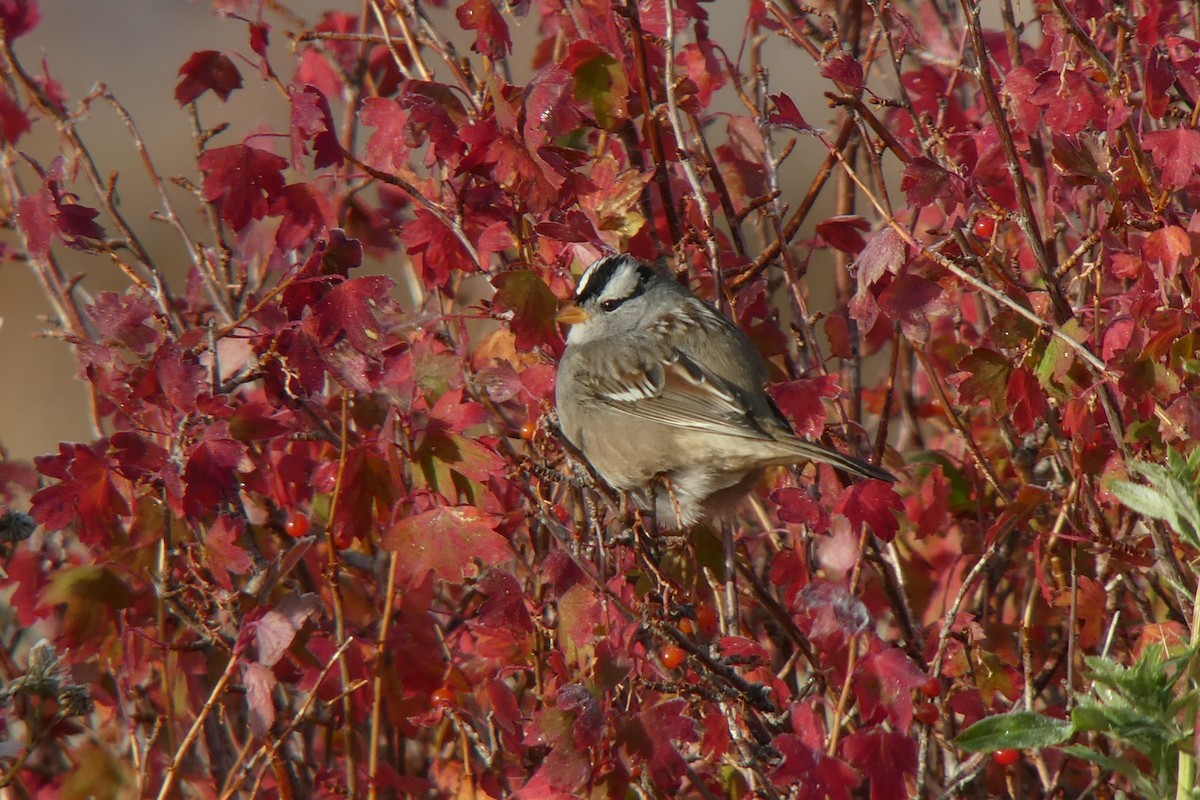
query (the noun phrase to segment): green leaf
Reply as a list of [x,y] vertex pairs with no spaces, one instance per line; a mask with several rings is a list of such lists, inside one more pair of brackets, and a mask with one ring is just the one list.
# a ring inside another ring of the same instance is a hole
[[1135,512],[1151,518],[1165,521],[1173,526],[1179,517],[1166,497],[1156,489],[1124,480],[1112,480],[1108,486],[1109,491],[1121,502]]
[[959,736],[956,742],[959,747],[970,752],[991,752],[1007,748],[1024,749],[1048,747],[1063,744],[1074,732],[1074,726],[1071,721],[1053,718],[1035,712],[1019,711],[983,719],[971,726]]

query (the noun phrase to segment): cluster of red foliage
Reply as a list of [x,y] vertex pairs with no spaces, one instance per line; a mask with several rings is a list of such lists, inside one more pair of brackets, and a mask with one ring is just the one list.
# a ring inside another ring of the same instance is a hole
[[[1080,685],[1082,657],[1189,634],[1194,551],[1114,501],[1102,479],[1200,438],[1200,327],[1192,291],[1200,245],[1200,47],[1196,9],[1174,0],[1121,4],[1066,0],[1032,3],[1028,30],[1004,1],[997,31],[980,25],[978,3],[751,0],[736,53],[715,42],[699,0],[464,1],[452,36],[414,2],[367,0],[363,17],[332,11],[310,26],[272,1],[217,3],[249,36],[244,52],[182,54],[175,100],[212,113],[250,78],[276,86],[292,125],[277,138],[197,125],[195,202],[209,229],[194,237],[146,157],[163,202],[154,215],[177,232],[191,259],[186,280],[172,280],[143,247],[128,214],[76,128],[82,114],[126,111],[105,89],[79,101],[22,65],[11,45],[40,20],[35,0],[2,0],[0,219],[20,237],[5,255],[36,273],[79,360],[101,437],[24,464],[0,460],[5,612],[0,617],[0,783],[16,796],[170,797],[185,783],[196,796],[629,796],[879,798],[1013,790],[1074,793],[1097,779],[1092,766],[1059,750],[989,759],[954,747],[964,726],[1017,707],[1061,715]],[[874,449],[902,481],[844,486],[830,469],[777,473],[724,535],[737,536],[737,575],[727,575],[719,536],[653,537],[578,480],[548,421],[561,338],[551,319],[582,265],[611,250],[671,259],[682,278],[732,311],[773,364],[776,397],[799,431]],[[758,68],[764,46],[806,50],[836,112],[826,133]],[[815,136],[829,152],[803,200],[788,208],[779,173],[798,136]],[[127,291],[88,296],[55,257],[64,245],[120,266]],[[533,16],[538,39],[527,84],[512,83],[510,21]],[[807,270],[816,258],[837,265],[836,303],[823,317],[807,306]],[[30,131],[61,137],[61,158],[37,165],[19,154]],[[838,214],[798,237],[820,192],[835,193]],[[267,43],[282,32],[294,40],[294,64],[271,63]],[[367,257],[387,257],[388,276],[360,274]],[[737,111],[715,111],[716,96],[732,97]]]

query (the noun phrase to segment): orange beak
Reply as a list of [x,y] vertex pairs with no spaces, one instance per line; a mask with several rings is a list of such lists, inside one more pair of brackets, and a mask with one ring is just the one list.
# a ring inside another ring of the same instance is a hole
[[584,322],[591,318],[591,314],[586,311],[577,304],[571,303],[559,310],[554,318],[556,322],[566,325],[572,325]]

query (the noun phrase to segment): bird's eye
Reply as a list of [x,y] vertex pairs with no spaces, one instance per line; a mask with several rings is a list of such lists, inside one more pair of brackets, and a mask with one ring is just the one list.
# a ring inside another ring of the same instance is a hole
[[606,312],[610,312],[622,305],[623,299],[612,298],[602,301],[600,304],[601,309]]

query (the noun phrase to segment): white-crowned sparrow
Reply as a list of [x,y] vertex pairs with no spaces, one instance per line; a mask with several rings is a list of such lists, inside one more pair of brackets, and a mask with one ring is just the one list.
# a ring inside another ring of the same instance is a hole
[[688,526],[705,516],[730,509],[760,480],[765,467],[808,461],[825,462],[862,477],[894,481],[888,472],[822,445],[798,438],[766,393],[767,366],[747,336],[726,317],[670,278],[629,255],[603,257],[589,267],[579,282],[574,302],[561,310],[555,318],[570,327],[557,378],[556,403],[562,431],[604,481],[617,490],[629,491],[641,507],[654,509],[660,524]]

